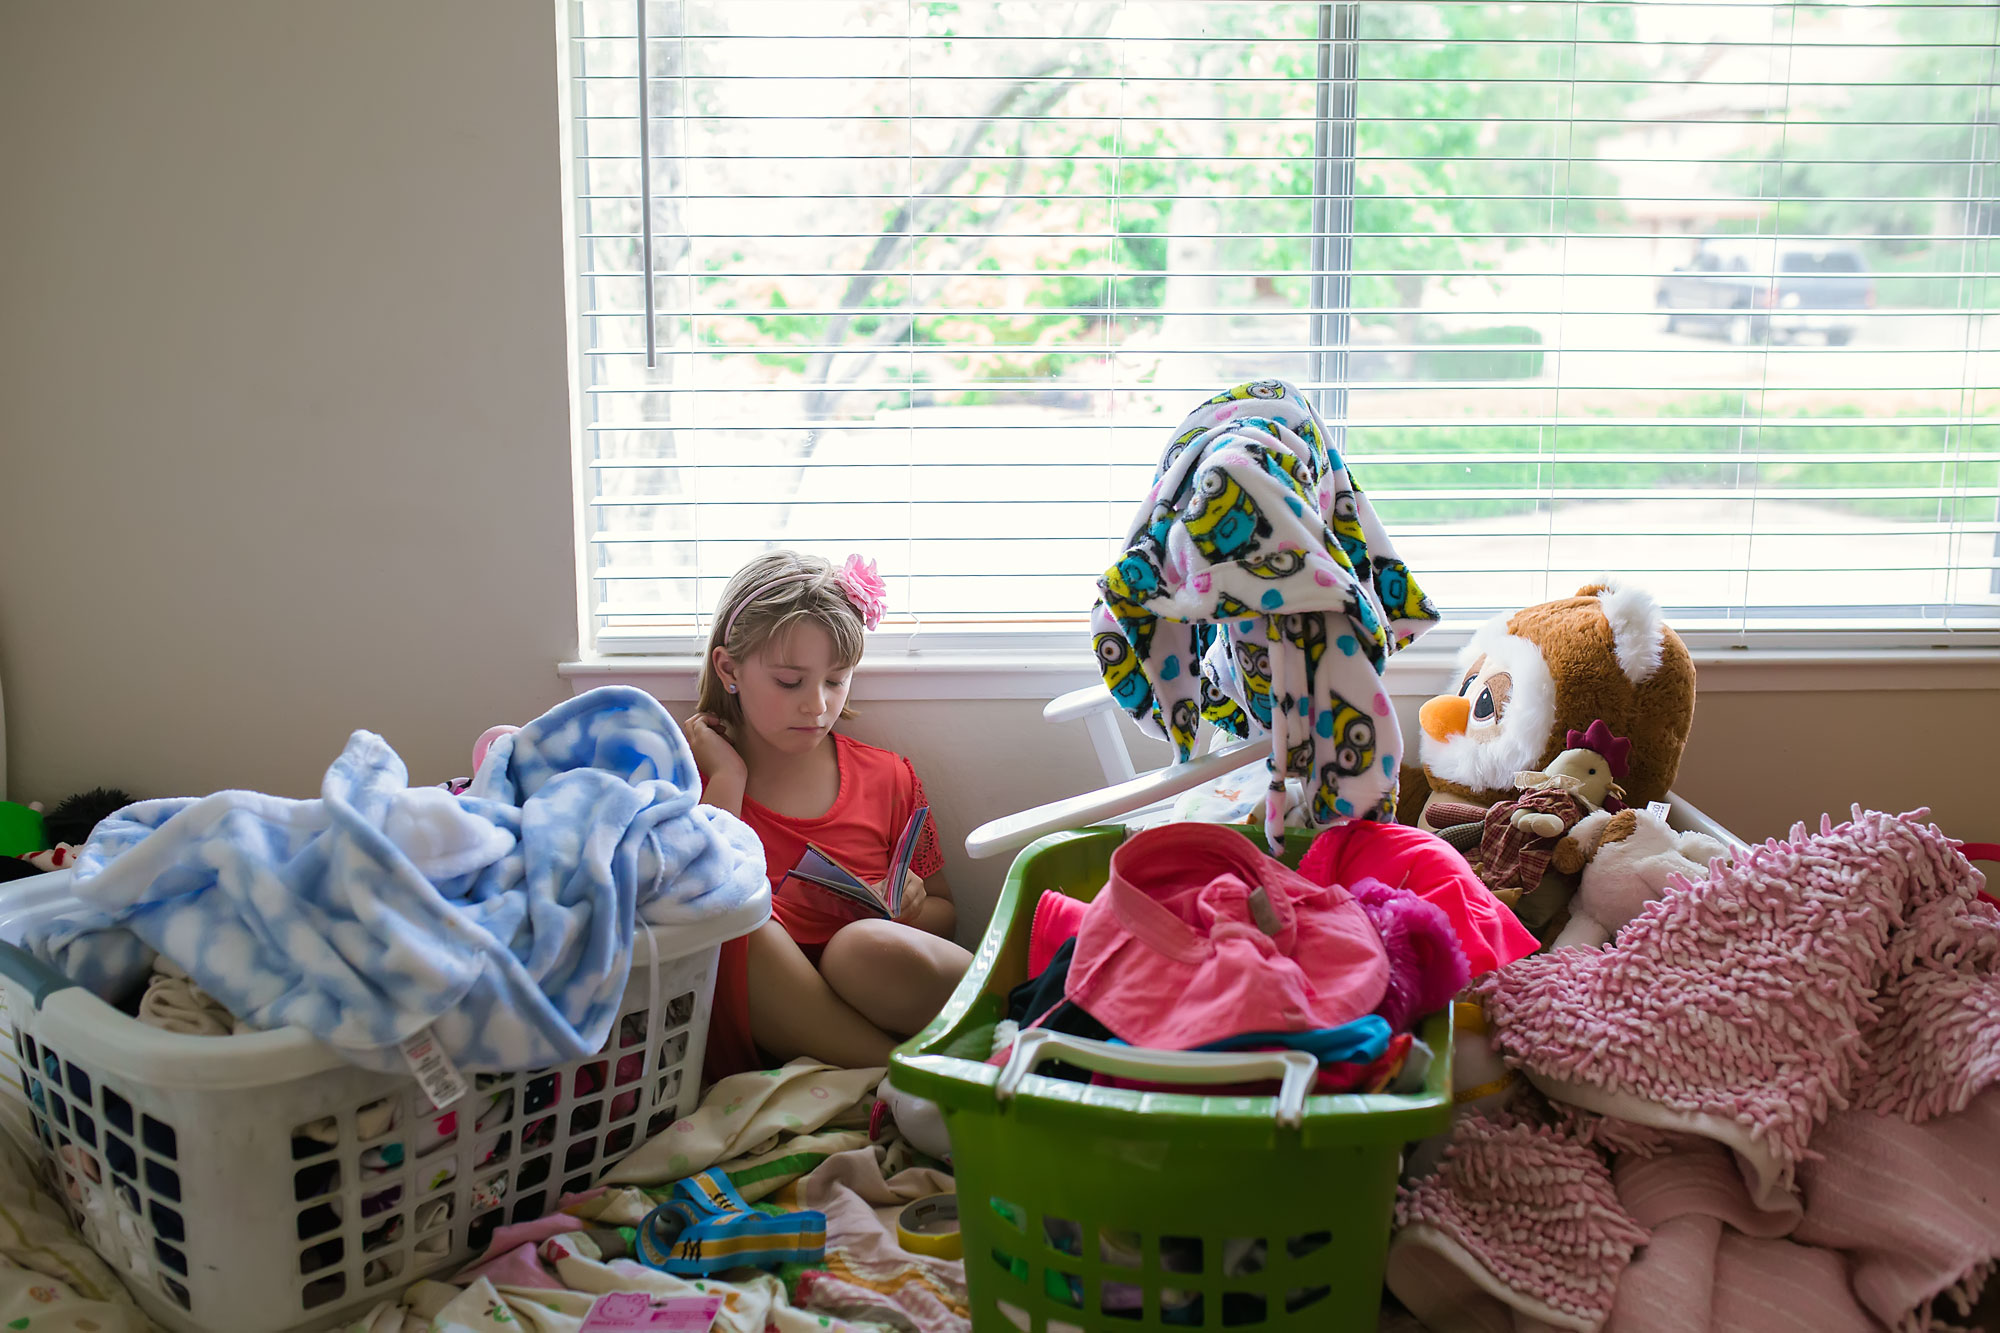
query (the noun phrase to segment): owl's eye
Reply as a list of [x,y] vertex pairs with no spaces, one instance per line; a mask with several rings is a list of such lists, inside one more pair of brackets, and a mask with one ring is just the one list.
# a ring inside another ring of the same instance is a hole
[[1486,677],[1471,709],[1470,724],[1478,726],[1496,726],[1505,713],[1512,693],[1512,680],[1510,672],[1498,671]]
[[1477,677],[1477,672],[1468,673],[1457,690],[1458,697],[1464,697]]

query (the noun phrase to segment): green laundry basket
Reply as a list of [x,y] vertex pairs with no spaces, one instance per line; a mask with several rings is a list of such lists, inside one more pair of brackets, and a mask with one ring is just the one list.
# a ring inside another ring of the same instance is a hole
[[[1087,900],[1103,885],[1123,828],[1103,827],[1046,836],[1017,856],[970,971],[939,1018],[892,1058],[894,1086],[940,1104],[952,1143],[973,1328],[1058,1333],[1197,1327],[1332,1332],[1375,1329],[1400,1155],[1404,1144],[1446,1131],[1452,1116],[1449,1015],[1431,1015],[1418,1033],[1437,1056],[1418,1095],[1305,1096],[1311,1061],[1304,1056],[1167,1056],[1049,1034],[1031,1054],[1019,1048],[1006,1072],[986,1063],[1008,990],[1023,981],[1031,923],[1040,894],[1056,890]],[[1289,1075],[1280,1097],[1250,1097],[1136,1092],[1028,1074],[1025,1061],[1057,1057],[1068,1063],[1155,1082],[1225,1083]],[[1313,836],[1295,833],[1285,859],[1295,865]]]

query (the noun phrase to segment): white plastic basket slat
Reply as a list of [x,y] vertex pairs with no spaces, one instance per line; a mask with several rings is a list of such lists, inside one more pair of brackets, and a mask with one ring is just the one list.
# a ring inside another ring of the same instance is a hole
[[[769,904],[761,898],[747,908],[691,926],[654,929],[638,947],[618,1022],[601,1054],[547,1070],[468,1078],[475,1088],[443,1114],[435,1111],[412,1078],[361,1070],[296,1028],[227,1038],[172,1034],[144,1025],[12,949],[0,950],[0,1000],[10,1021],[15,1083],[51,1188],[154,1321],[176,1333],[270,1333],[331,1328],[424,1276],[455,1270],[480,1253],[495,1226],[545,1216],[565,1193],[591,1187],[612,1163],[695,1105],[719,945],[762,924]],[[393,1126],[366,1141],[357,1134],[358,1113],[386,1099],[394,1108]],[[337,1141],[310,1146],[293,1131],[331,1116]],[[0,911],[0,942],[17,939],[31,911]],[[401,1149],[394,1166],[374,1149]]]
[[[0,1072],[0,1125],[32,1161],[38,1157],[42,1148],[25,1088],[15,1021],[5,988],[0,986]],[[64,869],[14,881],[0,889],[0,941],[18,944],[34,924],[62,909],[74,900],[69,888],[73,873]]]

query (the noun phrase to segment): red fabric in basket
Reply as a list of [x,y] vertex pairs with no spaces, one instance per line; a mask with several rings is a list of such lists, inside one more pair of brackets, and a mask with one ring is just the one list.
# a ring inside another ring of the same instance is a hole
[[[2000,844],[1990,843],[1962,843],[1960,851],[1968,860],[2000,863]],[[2000,907],[2000,898],[1988,889],[1981,889],[1981,897]]]
[[1037,902],[1031,927],[1027,967],[1028,977],[1038,977],[1045,971],[1062,945],[1077,936],[1088,907],[1084,902],[1057,891],[1043,891]]

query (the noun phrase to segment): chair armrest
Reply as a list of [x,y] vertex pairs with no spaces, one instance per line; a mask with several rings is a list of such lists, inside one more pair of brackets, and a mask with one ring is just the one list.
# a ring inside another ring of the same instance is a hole
[[1051,722],[1067,722],[1117,708],[1116,700],[1101,682],[1060,695],[1044,706],[1044,719]]

